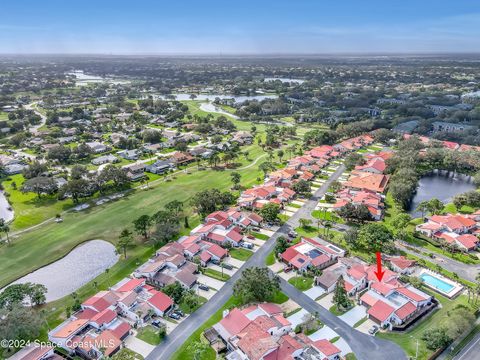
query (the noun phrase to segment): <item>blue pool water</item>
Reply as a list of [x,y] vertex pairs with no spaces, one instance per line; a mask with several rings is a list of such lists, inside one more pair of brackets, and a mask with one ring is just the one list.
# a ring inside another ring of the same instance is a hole
[[453,290],[454,286],[445,282],[442,280],[429,274],[428,274],[423,273],[420,277],[421,280],[432,287],[438,289],[444,293],[448,293]]

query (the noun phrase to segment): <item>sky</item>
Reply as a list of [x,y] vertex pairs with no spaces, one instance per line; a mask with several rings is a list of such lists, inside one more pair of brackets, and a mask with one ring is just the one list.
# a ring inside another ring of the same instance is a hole
[[0,23],[0,53],[111,54],[157,54],[161,55],[190,54],[224,55],[233,54],[318,54],[341,53],[419,53],[480,52],[480,1],[475,0],[304,0],[131,0],[2,0]]

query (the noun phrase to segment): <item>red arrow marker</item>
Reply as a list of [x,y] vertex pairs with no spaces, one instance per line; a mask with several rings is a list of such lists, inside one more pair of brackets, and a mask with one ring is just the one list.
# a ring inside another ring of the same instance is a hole
[[382,261],[380,252],[376,252],[377,267],[377,271],[375,272],[374,272],[379,282],[381,282],[385,271],[382,271],[382,265],[381,263]]

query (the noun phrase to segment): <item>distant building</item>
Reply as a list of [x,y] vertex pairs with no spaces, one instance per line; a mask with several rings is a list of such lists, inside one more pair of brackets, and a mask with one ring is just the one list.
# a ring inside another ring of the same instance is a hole
[[475,128],[473,126],[460,123],[458,123],[444,122],[436,121],[432,124],[433,128],[433,132],[454,132],[468,130]]

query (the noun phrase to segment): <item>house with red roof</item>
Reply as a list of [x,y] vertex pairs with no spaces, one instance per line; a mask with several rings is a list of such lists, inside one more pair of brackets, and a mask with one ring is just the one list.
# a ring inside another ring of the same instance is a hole
[[405,285],[396,279],[392,278],[381,282],[371,282],[367,291],[360,297],[359,302],[367,308],[368,317],[374,321],[382,327],[391,329],[395,326],[401,326],[423,315],[434,306],[434,301],[433,297],[410,285]]
[[349,178],[343,185],[347,187],[351,188],[355,190],[359,190],[370,191],[378,193],[384,193],[388,184],[389,180],[389,176],[381,174],[366,172],[357,170],[353,170]]
[[374,158],[370,158],[365,164],[361,165],[355,166],[355,170],[378,174],[383,174],[386,168],[386,164],[384,159],[380,157],[376,157]]
[[219,337],[226,345],[228,359],[271,360],[287,360],[300,359],[304,355],[314,359],[339,359],[340,350],[327,340],[319,340],[314,342],[305,335],[292,333],[292,324],[284,317],[281,309],[275,304],[264,303],[250,306],[243,309],[235,308],[230,311],[225,311],[221,320],[211,328],[206,330],[210,336]]
[[147,302],[152,308],[158,316],[163,316],[173,309],[174,302],[171,298],[162,292],[160,291],[154,291],[152,296],[147,300]]
[[428,217],[426,222],[416,226],[416,231],[431,238],[435,239],[440,242],[445,242],[450,245],[456,245],[461,250],[466,252],[476,250],[478,247],[478,239],[476,235],[478,234],[478,228],[475,215],[446,214],[448,215],[435,215]]
[[346,188],[336,193],[336,203],[331,207],[335,210],[339,210],[348,204],[351,204],[357,206],[361,205],[365,205],[368,209],[372,218],[378,221],[382,219],[385,207],[384,202],[384,196],[375,192],[366,190],[362,190],[358,191],[350,188]]
[[336,262],[339,256],[338,252],[333,251],[332,249],[310,238],[302,238],[300,242],[286,249],[281,255],[281,260],[286,264],[299,272],[305,272],[309,268],[324,269]]
[[312,347],[316,349],[321,355],[323,359],[334,360],[339,359],[341,354],[341,350],[334,344],[329,341],[325,339],[321,339],[314,342],[313,341]]
[[416,267],[416,262],[417,261],[408,259],[404,256],[399,256],[393,257],[393,256],[388,258],[388,262],[390,263],[392,270],[400,274],[407,275],[409,275],[413,273]]

